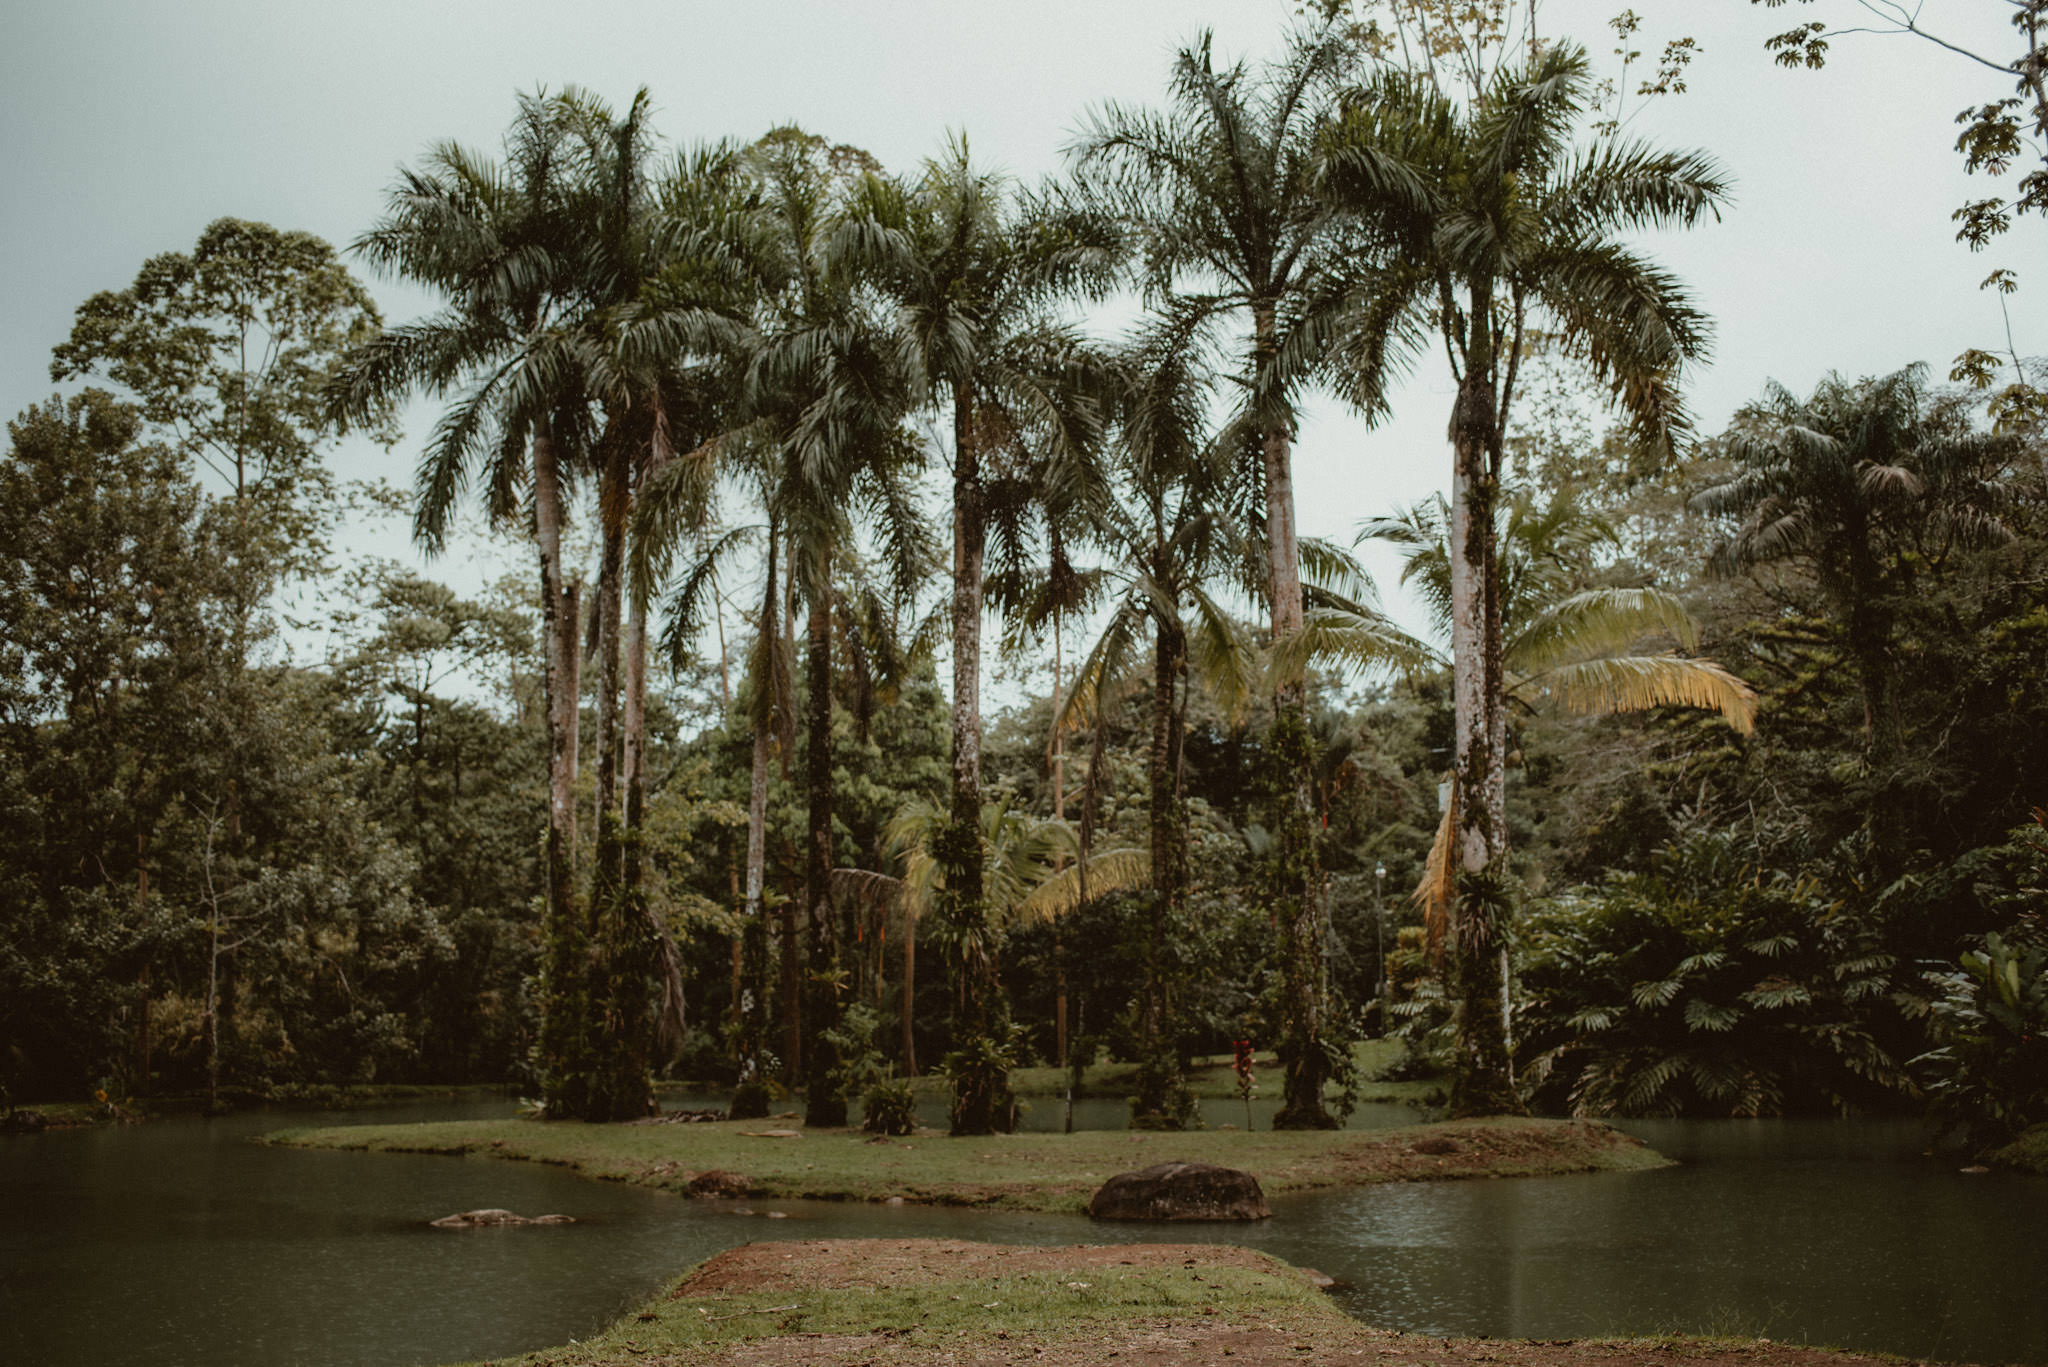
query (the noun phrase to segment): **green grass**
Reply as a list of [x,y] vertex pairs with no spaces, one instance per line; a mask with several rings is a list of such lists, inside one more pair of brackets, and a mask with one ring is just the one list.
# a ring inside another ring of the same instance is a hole
[[883,1288],[833,1286],[827,1290],[678,1295],[691,1274],[679,1278],[644,1307],[589,1340],[530,1354],[518,1360],[533,1367],[586,1367],[642,1361],[651,1356],[717,1363],[735,1345],[778,1336],[877,1336],[910,1348],[956,1353],[1024,1341],[1042,1345],[1058,1339],[1099,1339],[1141,1319],[1284,1319],[1291,1331],[1353,1336],[1359,1327],[1285,1264],[1270,1258],[1267,1271],[1241,1267],[1176,1267],[1054,1269],[993,1278],[924,1281]]
[[[1100,1182],[1116,1173],[1170,1160],[1207,1161],[1252,1172],[1269,1195],[1311,1188],[1407,1179],[1527,1175],[1659,1166],[1666,1160],[1605,1126],[1582,1122],[1501,1120],[1339,1133],[1201,1131],[1173,1134],[1108,1131],[951,1138],[932,1132],[882,1142],[850,1130],[799,1131],[796,1139],[748,1136],[786,1122],[739,1121],[677,1125],[618,1125],[502,1120],[288,1130],[267,1137],[269,1143],[338,1149],[487,1156],[568,1166],[588,1176],[683,1192],[692,1175],[714,1169],[745,1174],[754,1196],[952,1204],[1046,1211],[1079,1211]],[[1412,1146],[1420,1139],[1450,1140],[1449,1153],[1415,1153]]]

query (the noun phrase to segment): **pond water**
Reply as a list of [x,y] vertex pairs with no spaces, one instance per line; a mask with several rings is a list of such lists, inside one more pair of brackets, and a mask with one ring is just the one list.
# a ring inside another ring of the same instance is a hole
[[[1742,1333],[1975,1362],[2048,1361],[2048,1179],[1968,1175],[1918,1156],[1921,1135],[1911,1125],[1790,1122],[1642,1123],[1628,1127],[1686,1165],[1651,1173],[1390,1186],[1280,1198],[1262,1225],[1097,1226],[1082,1218],[800,1202],[757,1203],[755,1215],[523,1164],[259,1148],[248,1137],[288,1125],[504,1116],[505,1103],[448,1103],[339,1115],[279,1111],[0,1139],[0,1362],[236,1367],[240,1364],[427,1364],[506,1355],[584,1335],[630,1309],[686,1265],[750,1239],[860,1236],[972,1238],[1002,1242],[1231,1241],[1262,1248],[1340,1278],[1339,1303],[1371,1323],[1424,1332],[1553,1337],[1669,1330]],[[449,1232],[424,1225],[441,1213],[486,1206],[577,1216],[569,1227]],[[1077,1103],[1076,1123],[1122,1123],[1122,1105]],[[1041,1102],[1031,1118],[1059,1127],[1060,1103]],[[1400,1124],[1408,1115],[1390,1106],[1360,1120]]]

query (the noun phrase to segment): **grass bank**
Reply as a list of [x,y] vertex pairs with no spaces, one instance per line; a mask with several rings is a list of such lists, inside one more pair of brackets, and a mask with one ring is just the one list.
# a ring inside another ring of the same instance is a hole
[[244,1089],[223,1090],[217,1107],[202,1093],[179,1093],[112,1099],[101,1092],[93,1100],[44,1102],[20,1106],[0,1115],[0,1132],[82,1128],[103,1125],[130,1124],[176,1116],[228,1112],[266,1106],[348,1111],[429,1100],[489,1100],[509,1096],[507,1089],[499,1084],[309,1084],[259,1091]]
[[1217,1245],[1138,1245],[1041,1248],[929,1240],[836,1240],[753,1244],[724,1252],[687,1273],[649,1304],[590,1340],[525,1355],[521,1367],[612,1367],[619,1364],[830,1364],[1030,1363],[1037,1367],[1097,1367],[1104,1363],[1197,1363],[1263,1367],[1267,1364],[1359,1360],[1395,1367],[1464,1363],[1512,1367],[1565,1367],[1570,1364],[1784,1367],[1876,1367],[1879,1359],[1749,1340],[1651,1339],[1537,1342],[1427,1338],[1374,1329],[1346,1317],[1321,1294],[1312,1275],[1259,1252]]
[[1118,1172],[1170,1160],[1204,1161],[1241,1169],[1257,1176],[1268,1195],[1315,1188],[1403,1180],[1539,1175],[1655,1167],[1667,1162],[1636,1140],[1599,1122],[1500,1119],[1333,1133],[1201,1131],[1174,1134],[1112,1131],[950,1138],[936,1132],[885,1141],[851,1130],[803,1130],[783,1121],[600,1125],[514,1120],[284,1130],[266,1141],[302,1147],[480,1156],[563,1165],[594,1178],[632,1182],[684,1194],[701,1172],[739,1173],[749,1197],[911,1202],[1059,1212],[1079,1211],[1102,1181]]

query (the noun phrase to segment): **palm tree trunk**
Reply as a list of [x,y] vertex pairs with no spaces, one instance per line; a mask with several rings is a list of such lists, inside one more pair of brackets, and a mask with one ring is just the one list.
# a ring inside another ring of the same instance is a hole
[[[1053,951],[1055,982],[1055,1023],[1056,1067],[1067,1068],[1069,1054],[1067,981],[1064,969],[1064,950],[1061,917],[1053,920]],[[1054,732],[1052,773],[1053,789],[1052,807],[1055,821],[1064,822],[1065,792],[1064,732],[1056,727]],[[1060,610],[1056,606],[1053,617],[1055,654],[1052,703],[1053,715],[1058,718],[1063,699],[1063,647]],[[1071,1089],[1067,1094],[1067,1129],[1071,1129]]]
[[599,490],[599,514],[602,525],[600,565],[597,589],[597,641],[598,691],[594,712],[595,729],[594,744],[597,756],[595,818],[600,831],[607,815],[616,812],[619,759],[620,651],[624,563],[625,517],[630,496],[625,487],[626,473],[623,453],[616,451],[608,455]]
[[[1290,677],[1277,682],[1271,748],[1279,795],[1275,816],[1277,861],[1273,877],[1273,911],[1284,935],[1282,1057],[1284,1066],[1283,1103],[1273,1122],[1276,1129],[1327,1129],[1337,1124],[1324,1105],[1322,1093],[1328,1073],[1324,1036],[1321,881],[1314,823],[1313,753],[1308,726],[1305,680]],[[1276,642],[1301,633],[1304,620],[1291,464],[1291,438],[1285,425],[1276,421],[1262,433],[1271,635]],[[1276,362],[1279,345],[1275,307],[1269,299],[1253,304],[1255,367],[1262,379]]]
[[682,1047],[687,1029],[685,985],[681,954],[673,935],[644,894],[644,831],[647,799],[646,712],[648,620],[645,599],[635,597],[627,623],[624,646],[623,749],[622,762],[623,808],[625,826],[624,885],[640,907],[648,935],[657,952],[662,988],[661,1008],[654,1040],[670,1061]]
[[[977,944],[987,930],[981,838],[979,671],[984,584],[985,527],[978,441],[973,421],[971,392],[959,385],[954,394],[955,469],[954,480],[952,775],[950,818],[935,851],[944,878],[943,911],[959,939]],[[991,1062],[997,1054],[994,1044],[997,1005],[990,956],[970,951],[963,956],[954,1047]],[[955,1134],[987,1134],[1009,1129],[1012,1110],[1006,1070],[990,1068],[956,1073],[951,1127]]]
[[914,1018],[916,943],[916,916],[906,908],[904,916],[903,943],[903,967],[901,989],[901,1019],[903,1076],[913,1078],[917,1076],[914,1030]]
[[807,909],[807,1102],[805,1123],[809,1127],[841,1127],[847,1123],[847,1104],[836,1077],[841,1053],[828,1037],[839,1025],[837,970],[839,966],[838,926],[830,888],[830,873],[833,863],[833,796],[831,714],[831,600],[824,579],[826,568],[817,566],[808,621],[808,701],[806,761],[807,815],[805,894]]
[[[756,698],[752,736],[745,879],[744,921],[741,936],[739,982],[736,994],[738,1083],[729,1113],[734,1119],[766,1116],[768,1097],[762,1057],[767,1038],[767,934],[764,899],[765,865],[765,829],[772,700]],[[777,635],[779,537],[773,513],[769,517],[766,583],[758,632],[765,649],[772,652]],[[757,678],[756,690],[773,690],[771,678]]]
[[549,813],[545,852],[547,923],[539,1055],[545,1114],[551,1118],[580,1118],[587,1107],[585,938],[573,895],[576,830],[575,792],[579,675],[576,639],[580,610],[578,585],[564,582],[561,546],[564,512],[557,453],[550,432],[536,430],[531,448],[542,596],[544,713],[549,761]]
[[1194,1104],[1181,1073],[1168,998],[1170,974],[1164,960],[1168,936],[1181,922],[1185,885],[1184,829],[1177,785],[1179,750],[1175,691],[1184,649],[1180,629],[1161,623],[1156,629],[1152,743],[1149,759],[1152,912],[1146,947],[1144,993],[1141,1008],[1141,1058],[1131,1119],[1133,1129],[1184,1129]]
[[1451,1116],[1512,1113],[1520,1109],[1511,1084],[1501,1010],[1503,987],[1499,952],[1508,906],[1501,798],[1494,789],[1504,773],[1504,710],[1502,706],[1497,572],[1493,543],[1497,485],[1491,457],[1499,417],[1492,362],[1490,281],[1475,283],[1471,314],[1473,331],[1451,425],[1455,465],[1451,533],[1453,684],[1456,805],[1454,848],[1457,888],[1452,919],[1452,993],[1460,1002],[1450,1098]]

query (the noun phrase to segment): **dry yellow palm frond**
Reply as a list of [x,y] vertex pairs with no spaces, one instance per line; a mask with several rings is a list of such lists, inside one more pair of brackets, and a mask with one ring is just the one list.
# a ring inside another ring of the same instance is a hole
[[[1150,854],[1145,848],[1133,847],[1107,851],[1093,856],[1087,863],[1087,886],[1089,897],[1144,886],[1150,878]],[[1057,919],[1075,909],[1081,902],[1080,864],[1074,864],[1050,876],[1036,886],[1021,904],[1019,910],[1023,920],[1034,921]]]
[[1423,878],[1411,895],[1411,901],[1422,911],[1429,953],[1433,960],[1440,960],[1455,889],[1454,837],[1457,809],[1456,787],[1452,783],[1437,830],[1425,863]]
[[1658,655],[1616,657],[1559,665],[1536,676],[1510,682],[1510,691],[1538,693],[1573,711],[1589,714],[1635,711],[1666,705],[1690,706],[1717,711],[1742,734],[1753,730],[1757,698],[1751,687],[1713,660]]

